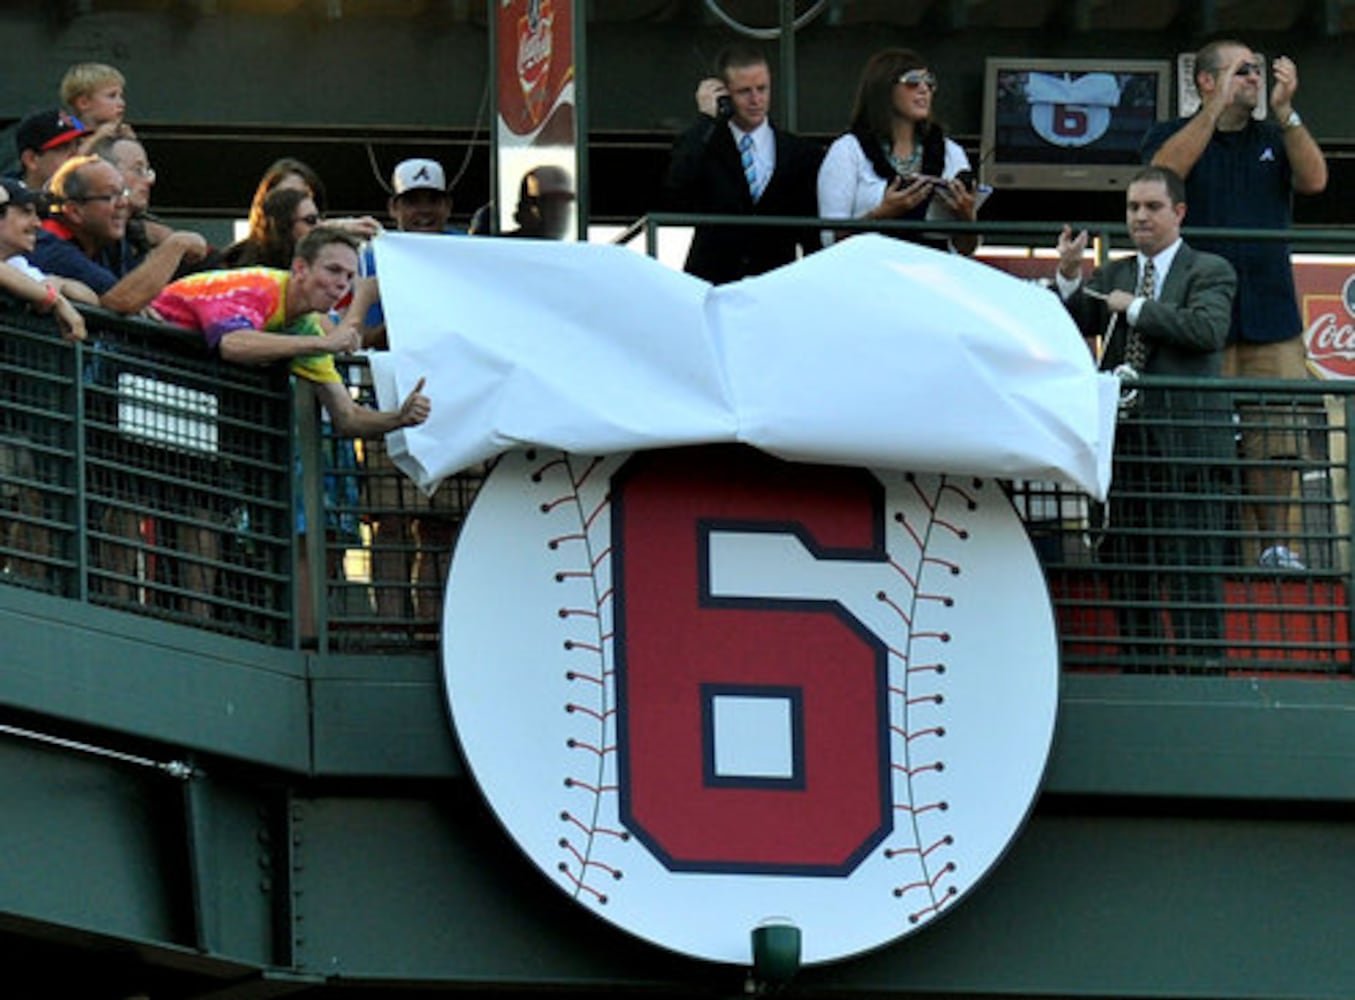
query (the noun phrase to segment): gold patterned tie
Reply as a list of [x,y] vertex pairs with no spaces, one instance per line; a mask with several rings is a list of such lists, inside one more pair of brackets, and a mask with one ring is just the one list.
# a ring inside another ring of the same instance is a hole
[[[1147,341],[1136,328],[1130,328],[1127,339],[1124,360],[1136,373],[1142,373],[1147,357]],[[1155,289],[1155,267],[1152,258],[1146,258],[1137,295],[1148,300],[1154,299]]]

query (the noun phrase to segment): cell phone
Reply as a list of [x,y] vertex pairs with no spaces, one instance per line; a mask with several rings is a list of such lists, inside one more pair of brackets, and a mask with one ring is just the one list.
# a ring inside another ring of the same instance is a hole
[[727,120],[732,118],[734,114],[734,109],[732,98],[727,94],[722,94],[717,97],[717,117],[721,120]]

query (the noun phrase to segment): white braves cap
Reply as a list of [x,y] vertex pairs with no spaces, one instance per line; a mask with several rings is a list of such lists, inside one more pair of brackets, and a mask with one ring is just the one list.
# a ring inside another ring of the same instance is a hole
[[400,162],[393,171],[392,182],[393,195],[397,197],[411,190],[428,189],[446,192],[446,181],[444,171],[439,163],[430,159],[411,159]]

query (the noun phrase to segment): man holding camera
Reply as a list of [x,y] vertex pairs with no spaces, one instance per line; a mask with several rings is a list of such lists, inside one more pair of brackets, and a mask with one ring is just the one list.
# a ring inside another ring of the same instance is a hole
[[[752,216],[818,216],[816,179],[823,152],[815,145],[774,126],[770,123],[771,75],[765,56],[756,49],[735,45],[724,50],[717,59],[715,76],[701,81],[696,93],[699,120],[676,141],[665,185],[666,205],[670,210],[708,214]],[[718,285],[761,273],[791,262],[819,245],[816,230],[710,225],[696,228],[684,270]]]
[[[1293,227],[1293,194],[1314,195],[1325,190],[1329,175],[1324,154],[1293,105],[1299,81],[1296,64],[1284,55],[1273,60],[1268,96],[1272,120],[1257,120],[1253,112],[1268,97],[1262,62],[1252,49],[1236,39],[1210,42],[1195,55],[1194,71],[1201,104],[1193,116],[1157,125],[1144,137],[1143,154],[1155,165],[1171,168],[1185,179],[1193,226],[1287,230]],[[1268,380],[1309,378],[1289,245],[1281,241],[1197,240],[1195,244],[1229,260],[1240,278],[1223,365],[1224,376]],[[1239,407],[1245,487],[1254,500],[1242,509],[1244,527],[1259,536],[1259,554],[1248,552],[1261,566],[1282,570],[1303,570],[1302,557],[1290,545],[1301,524],[1299,470],[1307,456],[1306,417],[1292,399],[1274,398],[1268,405]]]

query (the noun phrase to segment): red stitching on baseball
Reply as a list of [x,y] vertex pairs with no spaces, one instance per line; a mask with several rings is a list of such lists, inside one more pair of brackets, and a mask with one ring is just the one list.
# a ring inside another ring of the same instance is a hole
[[599,747],[571,737],[566,740],[567,747],[571,749],[580,749],[588,751],[598,756],[603,756],[610,753],[614,753],[617,748],[613,746]]
[[886,592],[881,591],[876,593],[876,599],[891,608],[898,616],[907,629],[911,630],[912,622],[907,612],[896,602],[889,597]]
[[563,811],[560,816],[561,820],[572,824],[586,834],[609,836],[625,841],[629,841],[631,835],[627,831],[601,827],[595,827],[587,825],[567,811]]
[[910,768],[900,764],[892,764],[893,770],[906,774],[910,777],[926,771],[931,771],[940,772],[944,770],[944,763],[940,762],[933,762],[931,763]]
[[953,886],[949,886],[941,898],[931,905],[909,915],[909,923],[916,923],[923,917],[938,912],[952,898],[956,895],[958,890]]
[[560,608],[557,613],[560,618],[567,618],[573,616],[583,616],[593,618],[599,618],[599,612],[591,609],[567,608]]
[[571,713],[578,712],[592,717],[600,722],[604,722],[614,714],[614,709],[609,709],[599,713],[590,708],[574,703],[566,703],[565,707],[565,711]]
[[[601,464],[603,460],[599,457],[595,457],[589,463],[580,476],[576,480],[573,476],[572,471],[573,464],[571,460],[566,467],[568,468],[571,478],[571,482],[576,492],[581,488],[597,469]],[[609,495],[605,502],[609,502]]]
[[931,736],[944,737],[945,733],[944,727],[930,727],[913,732],[908,732],[906,736],[907,740],[911,742],[912,740],[927,736]]
[[946,811],[949,807],[947,802],[941,801],[939,802],[933,802],[918,806],[914,806],[905,804],[895,804],[894,809],[897,811],[908,813],[914,816],[920,815],[932,811]]
[[937,840],[925,848],[912,847],[893,849],[885,849],[884,856],[891,859],[898,856],[907,855],[916,855],[924,857],[945,846],[953,846],[953,838],[948,835]]
[[578,543],[583,547],[578,560],[569,558],[576,568],[566,568],[556,572],[556,581],[574,585],[591,584],[591,608],[564,606],[558,610],[559,619],[568,625],[590,625],[591,636],[568,635],[563,642],[567,650],[595,658],[596,666],[592,671],[570,671],[569,681],[585,681],[597,700],[591,705],[569,700],[564,707],[568,714],[596,722],[596,736],[585,739],[579,735],[568,738],[570,748],[587,751],[596,762],[596,777],[592,783],[568,777],[565,785],[592,793],[592,822],[584,822],[565,812],[560,819],[579,828],[586,837],[580,849],[564,840],[560,841],[580,862],[577,874],[563,861],[559,867],[575,886],[575,892],[587,891],[604,905],[608,896],[587,883],[590,870],[606,871],[619,878],[620,872],[593,857],[599,835],[627,841],[628,835],[602,829],[597,822],[602,808],[602,795],[617,791],[605,778],[608,758],[614,754],[615,744],[607,737],[614,714],[612,676],[606,657],[613,633],[603,626],[603,613],[613,597],[609,581],[599,581],[599,569],[608,565],[609,539],[592,537],[600,515],[607,510],[611,499],[604,482],[601,501],[585,501],[580,489],[603,467],[603,458],[592,458],[576,473],[576,458],[563,454],[538,468],[533,480],[543,482],[550,471],[562,471],[569,484],[569,492],[541,506],[543,516],[559,515],[570,509],[577,522],[577,530],[552,537],[547,544],[551,551],[559,551],[566,543]]
[[949,642],[951,638],[949,633],[945,632],[914,632],[911,638],[914,640],[931,639],[943,642]]
[[590,886],[571,871],[567,863],[560,862],[557,869],[566,876],[575,886],[577,890],[585,891],[594,896],[600,905],[604,905],[608,902],[608,898],[605,894]]
[[617,791],[617,786],[613,785],[605,785],[595,786],[572,777],[566,777],[563,782],[567,788],[580,788],[598,795]]
[[[890,725],[897,740],[893,743],[902,759],[890,762],[895,772],[902,775],[909,802],[896,802],[895,810],[910,817],[913,846],[885,849],[888,858],[904,856],[915,858],[922,878],[894,892],[899,898],[911,890],[921,889],[932,895],[932,908],[915,910],[909,919],[915,922],[956,891],[953,885],[937,900],[937,887],[954,868],[952,863],[933,868],[933,854],[953,845],[951,834],[932,839],[924,851],[919,817],[948,810],[948,804],[925,794],[918,782],[933,780],[944,771],[944,760],[912,761],[913,745],[926,737],[944,738],[945,728],[935,720],[933,711],[945,703],[939,691],[914,691],[912,686],[926,676],[939,682],[947,670],[941,661],[914,663],[919,644],[951,641],[948,630],[922,627],[924,611],[931,607],[952,608],[955,603],[953,595],[927,587],[928,572],[940,569],[951,577],[960,574],[960,565],[929,550],[936,532],[964,542],[970,535],[957,521],[947,519],[942,509],[947,497],[959,497],[971,511],[977,508],[972,496],[942,477],[930,495],[914,475],[904,477],[918,503],[926,510],[925,523],[909,516],[908,509],[898,510],[892,519],[915,549],[916,564],[908,565],[891,558],[891,567],[911,586],[906,608],[883,593],[876,596],[893,606],[908,629],[904,653],[897,657],[903,668],[904,687],[891,689],[902,704],[901,725]],[[926,711],[929,717],[921,727],[912,719],[915,711]]]
[[944,866],[930,879],[908,883],[893,890],[895,896],[900,897],[915,889],[933,889],[944,876],[954,871],[955,865],[951,863]]
[[914,665],[908,666],[908,674],[916,673],[933,672],[940,674],[945,673],[945,664],[939,663],[933,663]]
[[[887,563],[906,580],[910,588],[916,589],[917,582],[905,567],[904,567],[892,558],[890,558]],[[902,515],[896,515],[896,521],[901,519]]]
[[598,861],[586,859],[570,842],[567,838],[559,838],[559,846],[573,854],[582,869],[595,868],[611,874],[614,879],[620,880],[624,875],[621,870]]

